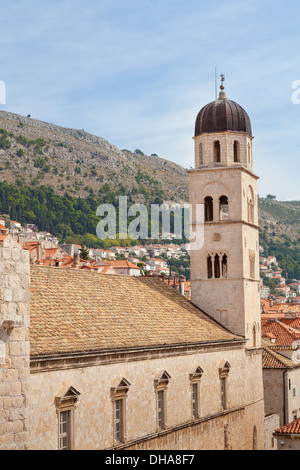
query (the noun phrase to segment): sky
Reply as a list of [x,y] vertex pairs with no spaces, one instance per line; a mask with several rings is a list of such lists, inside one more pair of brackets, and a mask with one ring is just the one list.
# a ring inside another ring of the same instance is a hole
[[[194,127],[197,114],[203,106],[215,99],[215,70],[219,87],[219,74],[225,74],[225,90],[228,98],[240,104],[250,116],[254,138],[253,143],[254,172],[259,176],[259,195],[263,197],[269,194],[276,195],[277,200],[300,200],[299,167],[300,141],[300,4],[299,0],[249,0],[245,2],[233,0],[221,1],[183,0],[37,0],[0,0],[0,102],[0,109],[70,128],[81,129],[101,137],[121,149],[139,149],[148,155],[155,154],[188,168],[194,166]],[[5,104],[1,98],[5,84]]]

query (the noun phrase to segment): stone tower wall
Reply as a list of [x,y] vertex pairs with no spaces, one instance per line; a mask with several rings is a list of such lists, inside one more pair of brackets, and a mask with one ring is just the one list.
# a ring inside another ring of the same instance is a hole
[[30,370],[29,341],[29,313],[30,309],[29,300],[30,294],[29,290],[30,284],[29,259],[28,252],[22,249],[20,245],[9,236],[0,236],[0,450],[23,450],[27,448],[29,436],[29,422],[28,395]]

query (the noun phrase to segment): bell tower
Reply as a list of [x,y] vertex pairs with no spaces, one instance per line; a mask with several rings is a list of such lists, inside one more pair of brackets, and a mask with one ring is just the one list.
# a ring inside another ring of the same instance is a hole
[[[192,302],[232,332],[247,338],[247,348],[256,348],[260,346],[261,338],[260,324],[259,255],[259,241],[257,183],[258,177],[253,173],[252,138],[251,122],[247,113],[240,105],[227,98],[224,89],[224,75],[221,82],[219,98],[200,109],[196,120],[194,140],[195,150],[195,169],[188,170],[189,181],[190,204],[202,204],[204,208],[204,242],[202,247],[191,251],[191,272]],[[192,221],[193,231],[197,230],[197,221]]]

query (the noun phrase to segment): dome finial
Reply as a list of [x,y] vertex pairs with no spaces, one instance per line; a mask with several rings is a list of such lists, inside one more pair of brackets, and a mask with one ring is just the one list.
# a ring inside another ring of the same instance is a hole
[[221,83],[220,88],[221,92],[219,94],[219,99],[225,99],[226,97],[226,93],[224,91],[225,87],[224,86],[225,77],[222,73],[220,76],[221,78]]

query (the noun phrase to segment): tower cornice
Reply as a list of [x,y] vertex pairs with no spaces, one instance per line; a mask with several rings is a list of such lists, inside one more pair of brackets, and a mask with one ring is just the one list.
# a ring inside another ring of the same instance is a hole
[[186,169],[187,173],[200,173],[206,171],[214,171],[218,172],[226,170],[228,171],[231,170],[241,170],[248,174],[257,180],[259,179],[259,176],[258,176],[251,171],[246,168],[242,165],[226,166],[221,166],[221,163],[220,166],[210,166],[192,169]]

